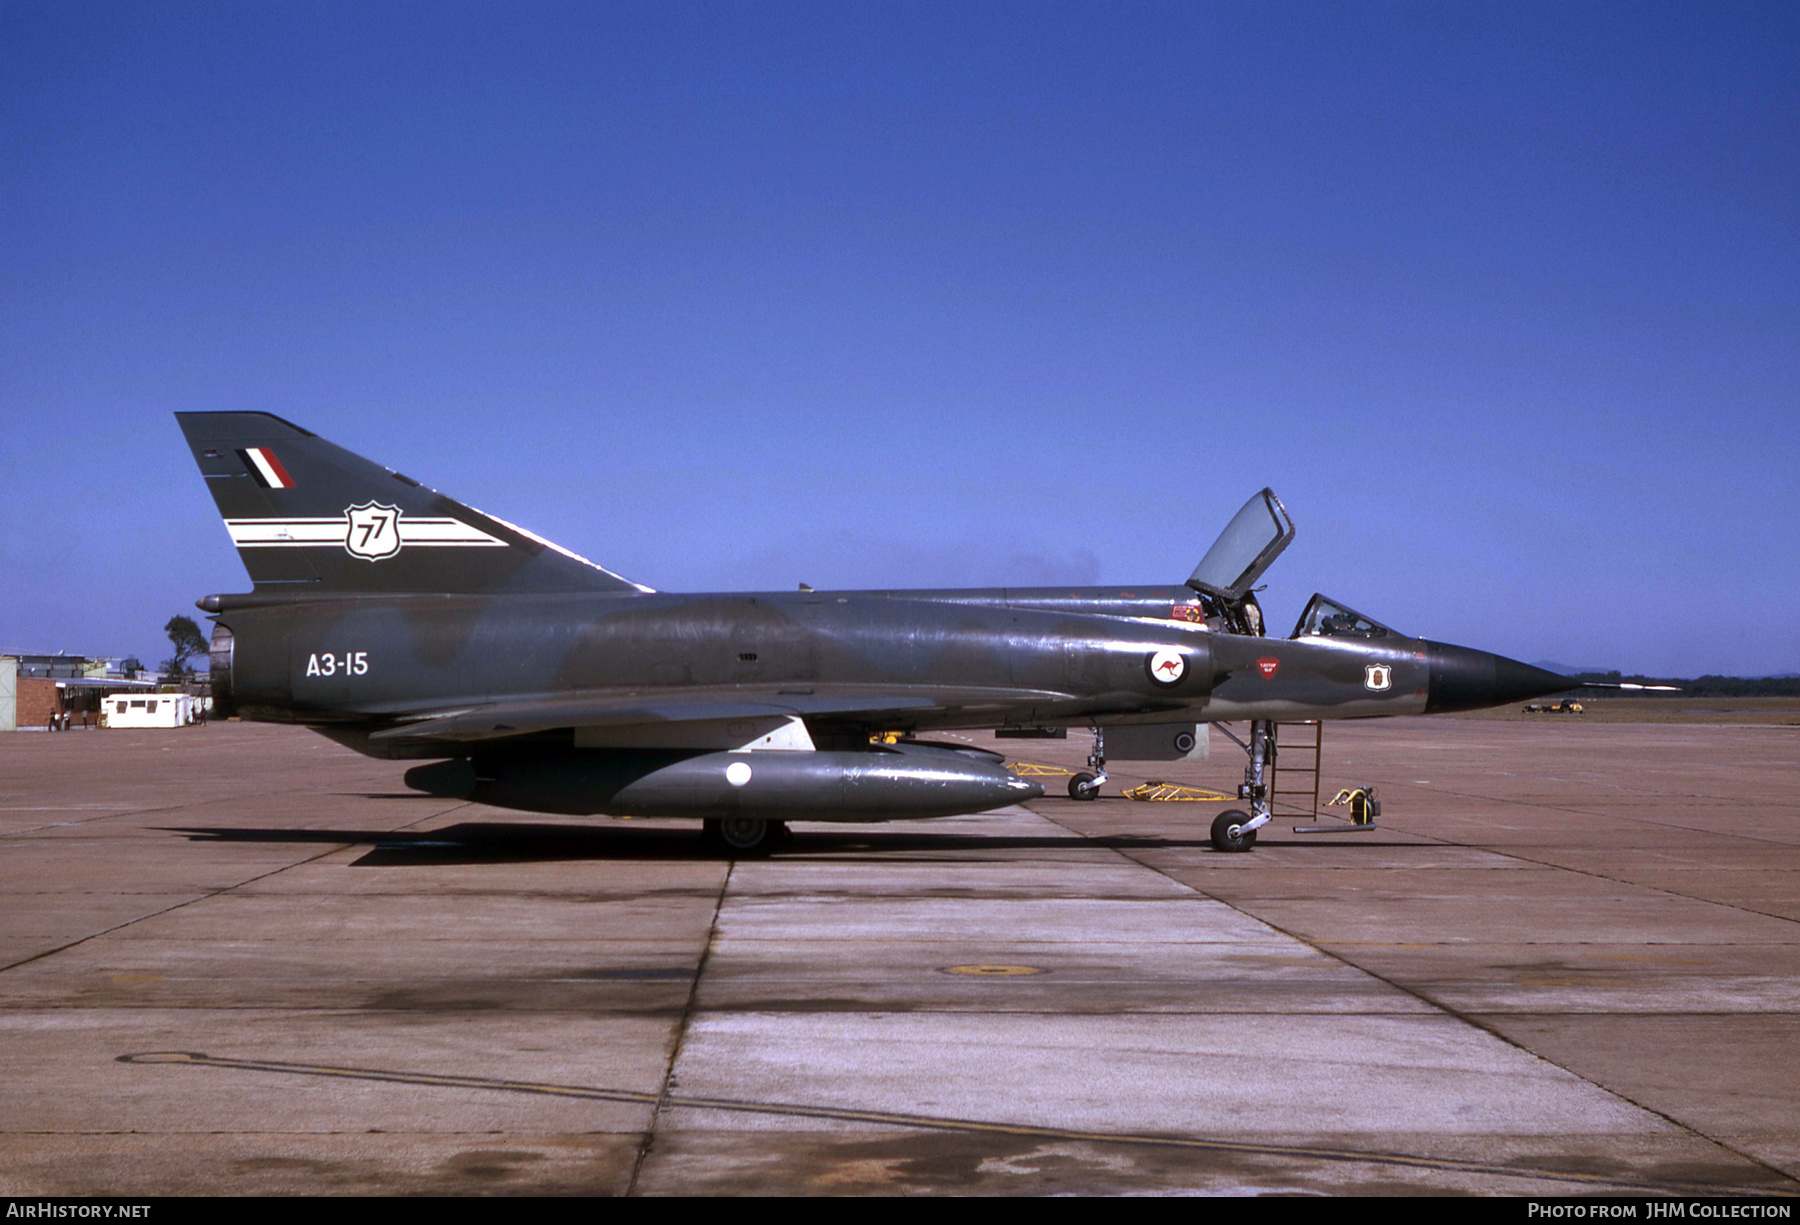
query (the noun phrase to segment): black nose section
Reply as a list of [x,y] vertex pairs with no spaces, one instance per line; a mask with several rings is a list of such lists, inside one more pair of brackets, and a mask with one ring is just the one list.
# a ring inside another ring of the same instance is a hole
[[1428,641],[1426,645],[1429,671],[1429,684],[1426,713],[1449,712],[1481,709],[1579,688],[1578,680],[1487,652]]

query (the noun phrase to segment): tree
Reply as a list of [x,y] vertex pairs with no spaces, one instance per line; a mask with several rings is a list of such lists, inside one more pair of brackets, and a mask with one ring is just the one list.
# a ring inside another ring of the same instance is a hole
[[169,620],[164,628],[173,646],[174,656],[162,662],[161,671],[169,680],[182,680],[193,672],[188,662],[193,657],[207,655],[210,645],[192,618],[178,615]]

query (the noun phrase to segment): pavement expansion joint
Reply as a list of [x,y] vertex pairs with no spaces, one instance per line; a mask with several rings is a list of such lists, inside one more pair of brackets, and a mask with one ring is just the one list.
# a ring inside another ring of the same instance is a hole
[[696,1010],[701,982],[719,935],[720,917],[737,865],[735,860],[728,862],[718,888],[711,919],[701,953],[671,1040],[661,1085],[653,1100],[653,1108],[635,1155],[629,1180],[623,1192],[629,1198],[636,1190],[645,1163],[654,1147],[658,1126],[677,1086],[676,1066],[684,1047],[691,1022]]
[[116,1057],[119,1063],[192,1067],[314,1078],[367,1081],[649,1105],[660,1111],[676,1110],[765,1115],[916,1130],[1002,1135],[1052,1141],[1079,1141],[1097,1144],[1304,1159],[1325,1162],[1390,1166],[1545,1182],[1587,1189],[1626,1189],[1655,1193],[1767,1195],[1768,1186],[1723,1186],[1713,1183],[1642,1179],[1620,1174],[1592,1174],[1551,1167],[1324,1145],[1292,1144],[1186,1135],[1080,1129],[793,1102],[760,1101],[674,1094],[668,1082],[656,1093],[598,1086],[522,1081],[377,1068],[308,1064],[213,1056],[202,1051],[135,1052]]
[[[194,905],[228,895],[235,891],[328,857],[346,848],[348,843],[331,844],[319,852],[219,888],[205,891],[176,903],[87,934],[77,939],[0,966],[0,974],[50,958],[98,939]],[[444,814],[430,814],[398,828],[403,829]]]

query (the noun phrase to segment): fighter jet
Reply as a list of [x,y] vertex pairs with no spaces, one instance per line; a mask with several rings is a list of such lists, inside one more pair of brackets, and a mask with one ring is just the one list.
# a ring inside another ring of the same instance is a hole
[[1219,813],[1210,834],[1219,851],[1247,851],[1271,816],[1269,777],[1277,721],[1350,719],[1479,709],[1569,690],[1571,679],[1497,655],[1407,635],[1322,595],[1313,596],[1288,639],[1268,637],[1252,587],[1295,536],[1289,513],[1268,488],[1249,498],[1184,584],[1102,588],[813,591],[701,594],[658,592],[263,412],[176,414],[254,589],[197,601],[212,618],[211,677],[216,711],[248,719],[301,724],[371,757],[421,761],[404,776],[414,790],[538,813],[697,818],[708,841],[730,856],[765,853],[794,821],[866,822],[974,813],[1042,796],[1042,784],[1013,774],[999,754],[919,739],[951,728],[1023,733],[1095,728],[1091,769],[1070,781],[1071,798],[1092,799],[1105,781],[1107,734],[1117,759],[1178,757],[1201,723],[1248,722],[1242,808]]

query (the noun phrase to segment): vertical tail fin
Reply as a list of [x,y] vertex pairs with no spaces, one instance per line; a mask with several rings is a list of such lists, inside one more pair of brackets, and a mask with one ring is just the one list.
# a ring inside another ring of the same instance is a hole
[[649,591],[519,527],[485,514],[332,444],[274,415],[259,412],[177,413],[178,421],[256,589],[351,593],[437,593],[618,592]]

